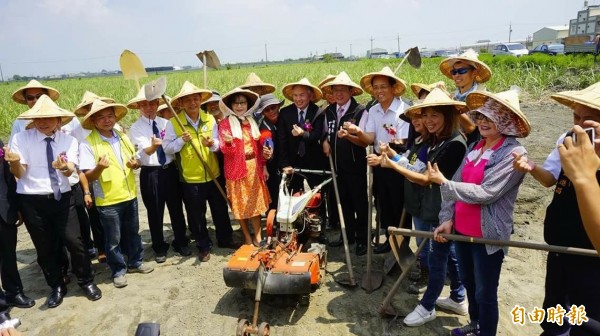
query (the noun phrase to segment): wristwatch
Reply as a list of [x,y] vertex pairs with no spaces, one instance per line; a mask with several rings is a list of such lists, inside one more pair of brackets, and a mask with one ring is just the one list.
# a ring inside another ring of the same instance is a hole
[[91,195],[91,192],[87,191],[83,193],[85,194],[83,195]]

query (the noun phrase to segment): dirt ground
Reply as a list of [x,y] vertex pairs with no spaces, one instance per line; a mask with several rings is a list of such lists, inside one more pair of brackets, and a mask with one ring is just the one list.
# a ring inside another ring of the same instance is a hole
[[[154,272],[146,275],[138,274],[127,275],[129,285],[121,290],[113,287],[107,265],[93,262],[97,282],[103,293],[103,298],[95,302],[88,301],[74,281],[68,286],[69,292],[62,305],[54,309],[48,309],[45,304],[49,290],[36,260],[36,254],[25,228],[19,229],[18,262],[26,293],[37,301],[36,307],[28,309],[13,309],[11,314],[22,321],[21,331],[28,335],[133,335],[139,323],[152,321],[160,323],[161,335],[234,335],[238,317],[252,318],[253,296],[239,289],[226,288],[223,279],[222,270],[233,251],[215,248],[211,260],[201,264],[196,255],[182,257],[169,250],[167,262],[160,264],[154,263],[154,254],[149,244],[150,240],[145,210],[140,200],[140,222],[147,263],[155,267]],[[422,327],[410,328],[402,325],[400,316],[397,320],[379,317],[377,309],[399,275],[397,271],[386,277],[381,288],[368,295],[361,287],[350,289],[342,287],[333,281],[333,273],[346,271],[342,248],[329,248],[329,262],[322,286],[312,293],[309,305],[301,305],[297,297],[269,296],[262,301],[259,321],[270,322],[272,335],[446,335],[450,329],[468,323],[468,316],[458,316],[438,310],[438,318]],[[510,311],[518,304],[528,311],[542,304],[545,273],[545,252],[512,248],[505,259],[500,279],[499,298],[500,316],[499,335],[533,335],[542,332],[539,326],[528,322],[523,326],[513,324]],[[573,124],[569,109],[556,104],[527,101],[521,107],[533,126],[532,134],[522,141],[535,161],[541,163],[553,147],[558,135]],[[553,191],[544,188],[528,176],[521,187],[515,215],[515,233],[512,240],[543,242],[542,226],[545,210]],[[406,293],[402,288],[394,298],[393,304],[404,316],[418,304],[418,296]],[[366,256],[357,257],[352,253],[353,268],[359,278],[366,270]],[[375,255],[374,270],[381,270],[385,256]],[[327,233],[332,240],[338,237],[338,231],[332,231]],[[172,239],[170,228],[166,222],[167,239]],[[241,239],[241,231],[236,231],[236,235]]]

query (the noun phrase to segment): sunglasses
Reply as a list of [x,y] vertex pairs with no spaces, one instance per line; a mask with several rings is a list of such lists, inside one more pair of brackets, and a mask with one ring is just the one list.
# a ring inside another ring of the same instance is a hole
[[471,70],[472,70],[472,68],[464,67],[463,68],[453,69],[450,71],[451,75],[455,75],[459,74],[461,75],[465,74]]
[[482,121],[491,122],[491,119],[489,118],[485,115],[479,112],[476,112],[474,116],[475,121]]
[[44,93],[39,93],[35,95],[26,95],[25,98],[27,101],[31,101],[39,99],[43,94],[44,96]]

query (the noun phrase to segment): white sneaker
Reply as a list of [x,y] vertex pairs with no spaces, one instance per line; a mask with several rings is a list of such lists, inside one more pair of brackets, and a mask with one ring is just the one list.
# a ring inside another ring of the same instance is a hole
[[449,297],[439,297],[436,301],[436,305],[441,308],[447,310],[451,311],[459,315],[463,315],[463,316],[468,314],[468,304],[466,299],[461,302],[457,302],[453,300]]
[[127,280],[124,275],[121,275],[114,278],[113,279],[113,283],[116,288],[122,288],[127,286]]
[[406,326],[413,327],[420,326],[435,319],[436,317],[436,313],[435,308],[431,311],[426,310],[420,303],[411,313],[407,315],[403,322]]

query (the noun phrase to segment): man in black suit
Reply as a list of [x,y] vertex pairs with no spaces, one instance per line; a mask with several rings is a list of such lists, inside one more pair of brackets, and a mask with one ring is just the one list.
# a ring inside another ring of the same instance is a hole
[[[322,97],[322,92],[305,78],[298,82],[285,85],[282,90],[285,97],[294,102],[281,110],[278,122],[278,135],[279,167],[287,174],[292,173],[294,168],[301,168],[315,170],[326,170],[326,158],[323,153],[320,141],[323,134],[323,114],[316,104]],[[311,174],[305,174],[308,183],[311,188],[323,181],[323,176]],[[290,183],[290,188],[295,191],[302,188],[302,179],[295,174]],[[325,202],[322,202],[320,209],[321,216],[325,221]],[[320,242],[326,242],[325,236],[321,235]]]
[[[325,115],[326,134],[323,143],[323,152],[327,155],[332,155],[336,173],[339,190],[340,202],[342,206],[347,237],[350,244],[356,242],[356,255],[361,256],[367,252],[368,208],[367,181],[366,169],[367,165],[365,148],[368,144],[355,135],[348,134],[347,128],[351,124],[365,127],[367,114],[364,106],[360,105],[353,97],[364,93],[359,85],[354,83],[344,71],[334,79],[322,87],[324,94],[330,93],[335,101],[326,108]],[[336,247],[344,245],[340,235],[340,240],[331,242],[329,246]]]
[[[22,282],[18,270],[16,256],[17,230],[17,208],[16,181],[14,177],[10,172],[10,167],[4,159],[4,150],[0,150],[0,182],[0,276],[5,297],[5,306],[15,306],[21,308],[29,308],[35,306],[35,301],[24,294]],[[0,149],[5,146],[0,139]],[[0,312],[2,309],[3,304],[0,304]]]

